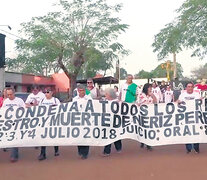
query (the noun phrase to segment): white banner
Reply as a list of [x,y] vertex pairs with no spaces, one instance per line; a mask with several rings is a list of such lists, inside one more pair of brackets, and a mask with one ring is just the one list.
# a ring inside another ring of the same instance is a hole
[[87,101],[63,103],[58,106],[38,106],[30,108],[19,108],[15,109],[11,108],[7,109],[2,108],[0,111],[0,148],[9,147],[49,146],[87,145],[102,146],[109,144],[120,139],[125,139],[127,138],[136,140],[152,146],[172,144],[195,143],[207,143],[207,100],[195,100],[195,102],[185,103],[179,104],[175,103],[146,105],[138,106],[134,104],[123,103],[114,101],[110,102],[106,101],[89,100]]

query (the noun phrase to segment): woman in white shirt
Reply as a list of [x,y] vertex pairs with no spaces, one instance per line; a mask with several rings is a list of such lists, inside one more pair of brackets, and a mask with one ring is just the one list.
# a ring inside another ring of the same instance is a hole
[[[146,83],[143,88],[142,93],[139,94],[138,99],[137,98],[138,104],[139,106],[145,104],[153,104],[157,103],[157,99],[155,95],[152,92],[152,85],[148,83]],[[147,150],[152,150],[152,147],[148,145],[146,145]],[[141,143],[140,147],[143,148],[144,148],[144,145],[146,144],[142,143]]]
[[[107,88],[106,90],[105,88],[105,97],[107,101],[112,101],[110,102],[114,101],[118,101],[118,96],[116,94],[115,90],[111,88]],[[104,147],[103,156],[109,156],[111,152],[111,144],[110,144],[108,145],[107,145]],[[122,149],[122,144],[121,140],[116,141],[114,142],[115,148],[117,151],[118,152],[120,153]]]

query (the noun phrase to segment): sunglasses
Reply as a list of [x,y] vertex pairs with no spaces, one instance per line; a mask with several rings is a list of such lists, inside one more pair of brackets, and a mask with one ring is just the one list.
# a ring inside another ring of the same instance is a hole
[[50,93],[52,91],[46,91],[43,93]]
[[87,84],[93,83],[91,82],[87,82]]

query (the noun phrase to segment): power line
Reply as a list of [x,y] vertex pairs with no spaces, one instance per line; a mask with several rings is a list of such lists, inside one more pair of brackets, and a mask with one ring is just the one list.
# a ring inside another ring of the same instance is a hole
[[5,26],[9,28],[9,30],[13,29],[10,27],[12,26],[6,25],[0,25],[1,26]]
[[17,40],[10,37],[6,36],[6,38],[11,40],[15,41]]
[[0,30],[6,33],[16,37],[22,39],[21,37],[14,34],[1,29]]

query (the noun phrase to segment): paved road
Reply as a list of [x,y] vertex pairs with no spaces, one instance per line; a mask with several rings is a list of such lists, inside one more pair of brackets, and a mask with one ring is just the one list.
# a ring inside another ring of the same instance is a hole
[[92,147],[90,153],[88,160],[83,160],[78,157],[76,147],[60,147],[60,157],[53,157],[53,147],[48,148],[48,159],[44,161],[40,162],[36,159],[39,154],[39,150],[35,150],[34,148],[20,148],[20,158],[18,162],[14,163],[9,163],[9,152],[0,151],[0,180],[76,180],[153,180],[181,180],[201,180],[207,177],[207,144],[201,144],[201,153],[197,154],[193,153],[189,154],[185,153],[184,145],[174,145],[157,147],[156,146],[152,152],[147,151],[144,149],[140,149],[137,142],[130,140],[124,140],[123,145],[123,150],[121,154],[116,153],[114,149],[109,157],[101,157],[102,147]]

